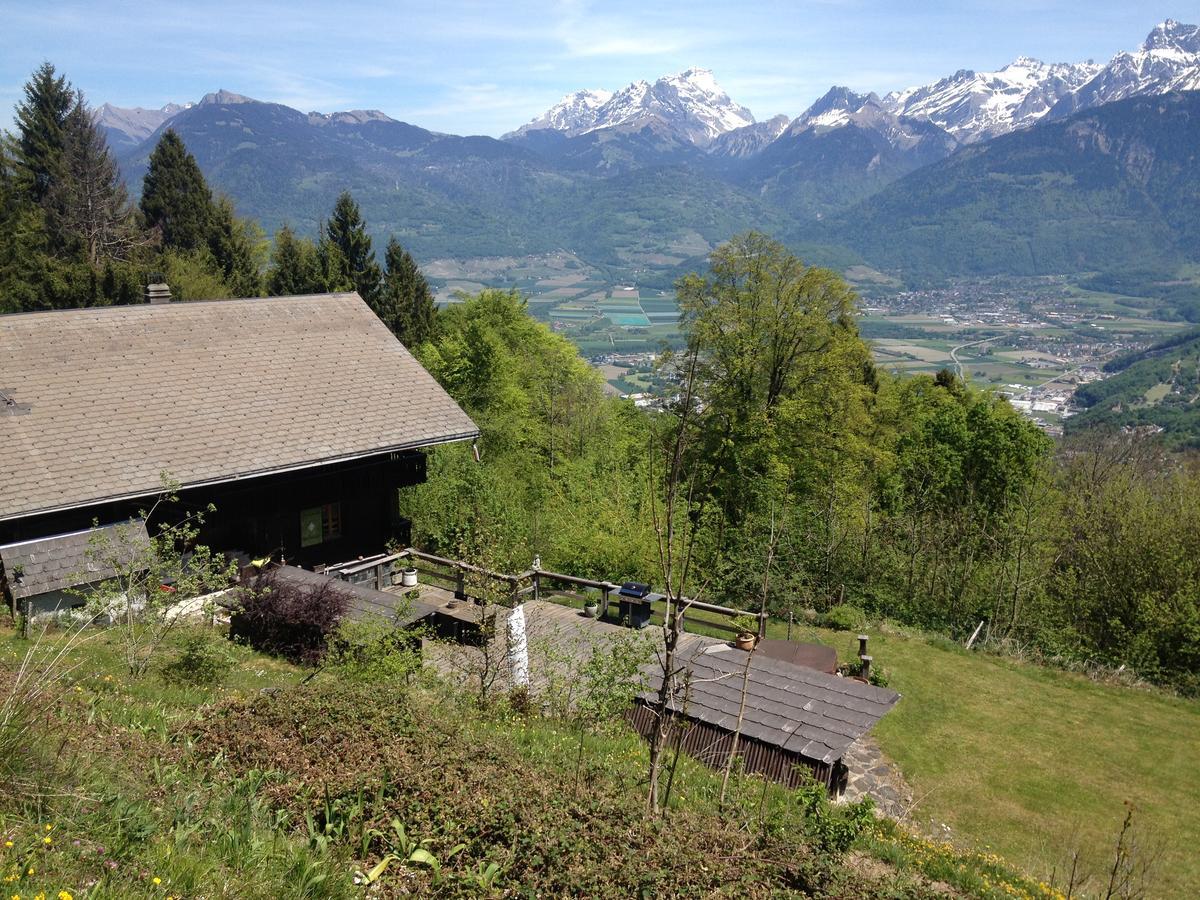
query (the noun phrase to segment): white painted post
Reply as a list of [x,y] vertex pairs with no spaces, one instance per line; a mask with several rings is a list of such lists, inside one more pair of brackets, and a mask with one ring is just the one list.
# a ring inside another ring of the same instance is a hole
[[508,658],[511,670],[513,685],[517,687],[524,687],[529,685],[529,662],[525,615],[523,605],[519,605],[510,611],[507,621],[508,653]]

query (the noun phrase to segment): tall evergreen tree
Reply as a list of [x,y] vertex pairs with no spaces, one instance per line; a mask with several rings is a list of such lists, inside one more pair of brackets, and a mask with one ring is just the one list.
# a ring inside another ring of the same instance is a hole
[[270,296],[287,296],[321,292],[327,290],[318,249],[311,240],[297,237],[290,227],[285,225],[276,233],[271,258],[271,264],[267,279],[267,291]]
[[47,223],[51,237],[60,248],[80,255],[91,267],[99,267],[107,260],[124,259],[136,240],[132,209],[117,166],[108,149],[106,141],[81,93],[65,123],[63,160],[59,177],[46,196]]
[[148,227],[161,229],[164,249],[191,251],[207,246],[212,232],[216,211],[211,192],[195,159],[187,150],[183,142],[173,129],[167,129],[150,156],[148,169],[144,181],[140,207]]
[[263,289],[262,266],[265,244],[261,229],[255,222],[237,217],[231,200],[223,195],[214,206],[212,226],[209,237],[209,247],[223,279],[232,295],[240,297],[258,296]]
[[415,347],[431,337],[436,311],[432,291],[411,254],[393,237],[388,242],[385,255],[386,270],[378,304],[374,307],[377,314],[402,343],[409,347]]
[[25,100],[16,107],[17,134],[15,160],[18,168],[20,188],[33,203],[42,204],[62,172],[65,141],[66,122],[76,100],[72,87],[64,76],[58,76],[52,63],[44,62],[33,74],[24,87]]
[[[326,244],[323,257],[330,290],[336,290],[335,281],[347,275],[352,286],[373,309],[379,301],[381,274],[359,207],[348,192],[343,192],[336,202],[332,215],[323,228],[323,236]],[[331,252],[335,247],[341,258]]]

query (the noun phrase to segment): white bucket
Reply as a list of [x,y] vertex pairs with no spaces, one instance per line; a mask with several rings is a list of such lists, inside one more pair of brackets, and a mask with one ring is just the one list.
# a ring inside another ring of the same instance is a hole
[[405,587],[414,587],[418,585],[417,570],[411,567],[401,570],[401,584]]

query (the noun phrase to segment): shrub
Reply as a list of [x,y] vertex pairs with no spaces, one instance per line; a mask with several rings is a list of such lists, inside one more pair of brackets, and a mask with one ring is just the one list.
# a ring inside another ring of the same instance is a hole
[[325,653],[328,639],[350,606],[350,594],[331,579],[308,583],[282,576],[277,568],[256,575],[240,588],[230,623],[230,637],[259,651],[277,655],[301,664],[314,665],[320,662]]
[[182,640],[179,654],[163,667],[162,676],[168,683],[189,686],[212,686],[223,681],[232,667],[234,661],[221,645],[219,638],[205,630],[196,630],[186,634]]
[[866,619],[865,614],[861,608],[848,604],[839,604],[834,606],[821,617],[821,623],[824,627],[836,630],[852,631],[862,627]]
[[328,669],[336,669],[339,674],[350,680],[376,682],[407,680],[421,669],[420,631],[397,628],[386,622],[361,622],[343,621],[329,639],[324,665]]

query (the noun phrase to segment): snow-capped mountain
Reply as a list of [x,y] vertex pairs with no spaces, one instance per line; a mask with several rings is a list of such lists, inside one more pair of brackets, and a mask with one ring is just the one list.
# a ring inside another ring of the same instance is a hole
[[1162,94],[1172,90],[1200,90],[1200,27],[1184,24],[1168,19],[1154,28],[1138,50],[1118,54],[1075,92],[1059,101],[1053,111],[1053,117],[1058,118],[1077,111],[1133,96]]
[[706,148],[712,156],[733,159],[742,159],[755,155],[786,131],[791,121],[787,115],[781,114],[772,118],[726,132],[714,139]]
[[740,173],[741,181],[762,197],[772,200],[803,216],[819,216],[867,196],[898,177],[950,154],[958,146],[954,138],[933,122],[898,116],[884,107],[876,94],[859,94],[845,87],[833,87],[755,157],[747,160]]
[[1062,99],[1092,79],[1102,67],[1093,63],[1046,63],[1027,57],[1019,58],[995,72],[978,72],[964,69],[933,84],[909,88],[887,94],[882,101],[884,107],[896,114],[933,122],[951,134],[962,143],[971,143],[1030,126],[1044,116]]
[[549,110],[507,137],[544,129],[560,131],[570,137],[604,129],[639,130],[647,126],[667,128],[697,146],[706,146],[720,135],[754,124],[755,120],[750,110],[734,102],[716,81],[711,70],[692,68],[680,73],[660,78],[652,84],[641,79],[614,93],[591,90],[570,94]]
[[611,91],[584,89],[567,95],[543,114],[510,134],[514,135],[536,130],[550,129],[571,135],[581,133],[596,125],[598,110],[613,97]]
[[165,122],[181,111],[192,105],[169,103],[158,109],[149,109],[137,107],[129,108],[117,107],[105,102],[97,111],[94,118],[115,150],[135,146],[151,134]]
[[860,94],[842,86],[834,86],[824,95],[810,106],[796,121],[796,128],[813,127],[834,128],[850,123],[852,115],[860,110],[870,101],[878,105],[878,97],[873,94]]
[[945,129],[925,119],[898,115],[890,110],[876,94],[860,94],[841,86],[834,86],[790,124],[785,134],[794,137],[806,132],[821,134],[849,126],[871,133],[893,150],[909,153],[920,148],[921,157],[940,158],[956,149],[957,142]]

